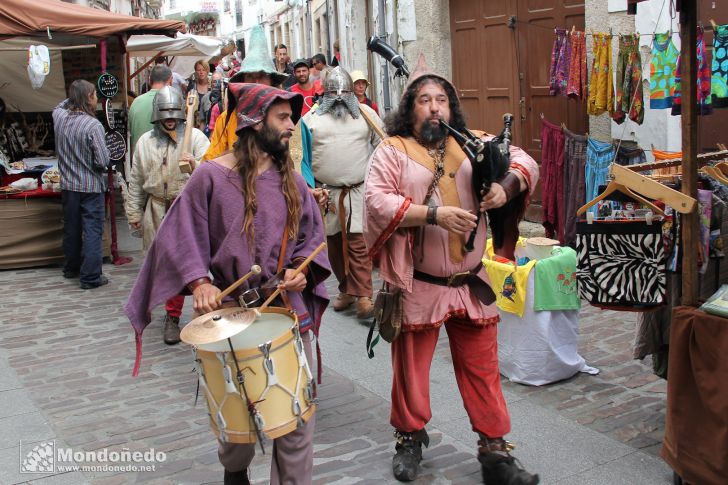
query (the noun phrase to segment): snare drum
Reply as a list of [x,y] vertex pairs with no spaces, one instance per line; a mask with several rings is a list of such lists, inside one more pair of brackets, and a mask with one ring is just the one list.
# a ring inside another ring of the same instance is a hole
[[[195,352],[201,388],[206,397],[212,429],[221,441],[235,443],[256,443],[255,421],[264,435],[271,439],[290,433],[309,419],[315,410],[313,399],[313,381],[295,313],[282,308],[268,307],[246,328],[229,339],[198,345]],[[245,393],[240,388],[237,376],[237,369],[228,340],[232,341],[238,368],[242,371]],[[251,414],[245,394],[253,405],[254,410]]]

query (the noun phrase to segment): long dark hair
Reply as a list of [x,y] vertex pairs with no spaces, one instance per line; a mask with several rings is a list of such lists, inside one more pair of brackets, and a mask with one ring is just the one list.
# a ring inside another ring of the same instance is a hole
[[452,127],[459,131],[463,131],[466,126],[465,119],[456,93],[451,84],[437,77],[430,77],[426,76],[415,81],[404,93],[397,109],[388,115],[384,121],[386,133],[390,136],[395,136],[410,137],[414,136],[414,118],[413,114],[415,101],[417,93],[421,86],[429,82],[440,85],[445,91],[448,97],[451,119],[449,123]]
[[72,82],[69,88],[69,108],[72,110],[82,111],[91,116],[96,117],[96,106],[89,101],[89,97],[96,89],[94,85],[87,81],[82,79],[80,79]]
[[[250,127],[243,130],[238,134],[238,138],[233,147],[239,173],[242,178],[245,203],[245,215],[243,227],[243,232],[247,237],[252,249],[254,242],[254,217],[257,211],[257,203],[255,191],[255,183],[258,176],[256,160],[259,149],[256,138],[256,131]],[[301,210],[301,200],[298,188],[293,173],[293,163],[287,151],[285,157],[282,161],[274,157],[273,161],[282,178],[281,187],[286,203],[287,211],[286,231],[289,239],[297,239]]]

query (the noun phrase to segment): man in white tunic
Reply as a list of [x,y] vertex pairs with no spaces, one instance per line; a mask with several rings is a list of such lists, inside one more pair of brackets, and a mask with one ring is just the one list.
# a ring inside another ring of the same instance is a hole
[[[182,153],[182,145],[185,129],[184,101],[180,92],[168,85],[158,91],[155,97],[151,120],[154,124],[154,128],[140,137],[135,148],[125,208],[128,220],[132,228],[143,230],[143,249],[147,250],[151,244],[165,214],[191,175],[182,172],[179,167],[179,161],[186,161],[194,168],[208,148],[209,142],[205,134],[196,128],[192,128],[190,149],[192,153]],[[167,300],[165,307],[166,311],[163,334],[165,343],[171,345],[179,342],[179,321],[184,303],[184,296],[180,295]]]
[[371,266],[362,232],[363,196],[363,184],[367,171],[368,161],[379,139],[372,126],[382,127],[382,122],[376,112],[366,105],[360,105],[353,91],[353,83],[349,74],[339,66],[328,73],[323,83],[324,97],[319,107],[305,116],[303,121],[312,134],[312,167],[317,186],[328,189],[330,202],[324,216],[330,262],[339,284],[339,294],[332,305],[335,311],[342,311],[356,302],[357,317],[370,318],[373,312]]

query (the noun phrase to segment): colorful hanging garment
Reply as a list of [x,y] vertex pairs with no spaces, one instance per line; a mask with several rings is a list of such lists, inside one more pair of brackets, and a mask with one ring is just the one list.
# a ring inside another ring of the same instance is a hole
[[614,112],[611,117],[619,124],[623,123],[627,116],[637,124],[642,124],[644,116],[642,79],[642,65],[639,50],[639,34],[619,36],[619,50],[616,71],[616,98]]
[[675,81],[673,76],[679,53],[672,41],[672,32],[655,34],[653,44],[652,57],[650,65],[650,109],[665,109],[672,107],[672,93],[674,93],[674,85]]
[[588,114],[593,115],[600,115],[606,112],[612,113],[613,109],[613,78],[611,61],[612,59],[611,46],[612,34],[599,33],[593,35],[593,49],[594,59],[591,71],[591,78],[589,86],[588,108]]
[[564,194],[564,210],[565,214],[564,231],[564,245],[574,245],[576,238],[576,210],[586,203],[585,196],[585,169],[587,145],[587,138],[582,135],[578,135],[564,128],[564,185],[567,189]]
[[[592,138],[588,138],[587,143],[587,158],[585,170],[586,193],[585,196],[587,201],[595,199],[599,192],[599,186],[607,184],[607,179],[609,172],[609,167],[614,157],[614,146],[610,143],[601,142]],[[597,205],[591,206],[588,210],[596,215]]]
[[717,108],[723,108],[728,107],[728,24],[718,26],[714,33],[712,66],[711,91],[713,106]]
[[567,95],[580,98],[586,96],[587,92],[587,88],[586,37],[584,32],[576,31],[571,36],[571,57],[569,65],[569,73],[567,87]]
[[542,223],[545,229],[546,237],[552,238],[559,232],[558,201],[557,193],[559,186],[563,186],[564,135],[560,126],[553,124],[542,118],[542,128],[541,135],[542,145],[541,172],[543,219]]
[[[697,87],[698,115],[707,115],[712,113],[711,94],[711,71],[708,65],[704,42],[704,32],[702,27],[697,26],[697,41],[696,45],[697,55]],[[674,76],[675,80],[673,98],[672,115],[676,116],[681,114],[681,57],[678,58]]]
[[621,142],[617,140],[613,143],[617,152],[615,162],[620,165],[625,166],[643,163],[647,162],[646,157],[643,149],[639,146],[637,142],[630,140],[621,140]]
[[556,36],[552,50],[550,74],[550,85],[549,94],[554,95],[561,94],[566,96],[566,92],[569,73],[569,68],[571,53],[571,48],[568,33],[563,29],[554,29]]

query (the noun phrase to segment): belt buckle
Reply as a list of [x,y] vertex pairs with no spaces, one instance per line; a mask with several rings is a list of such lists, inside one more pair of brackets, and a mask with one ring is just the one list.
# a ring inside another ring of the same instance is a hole
[[461,286],[464,284],[465,280],[471,273],[468,271],[456,273],[452,275],[448,278],[447,285],[448,287],[452,287]]
[[245,308],[249,308],[257,306],[261,299],[261,297],[256,287],[247,290],[240,295],[238,299],[241,307]]

